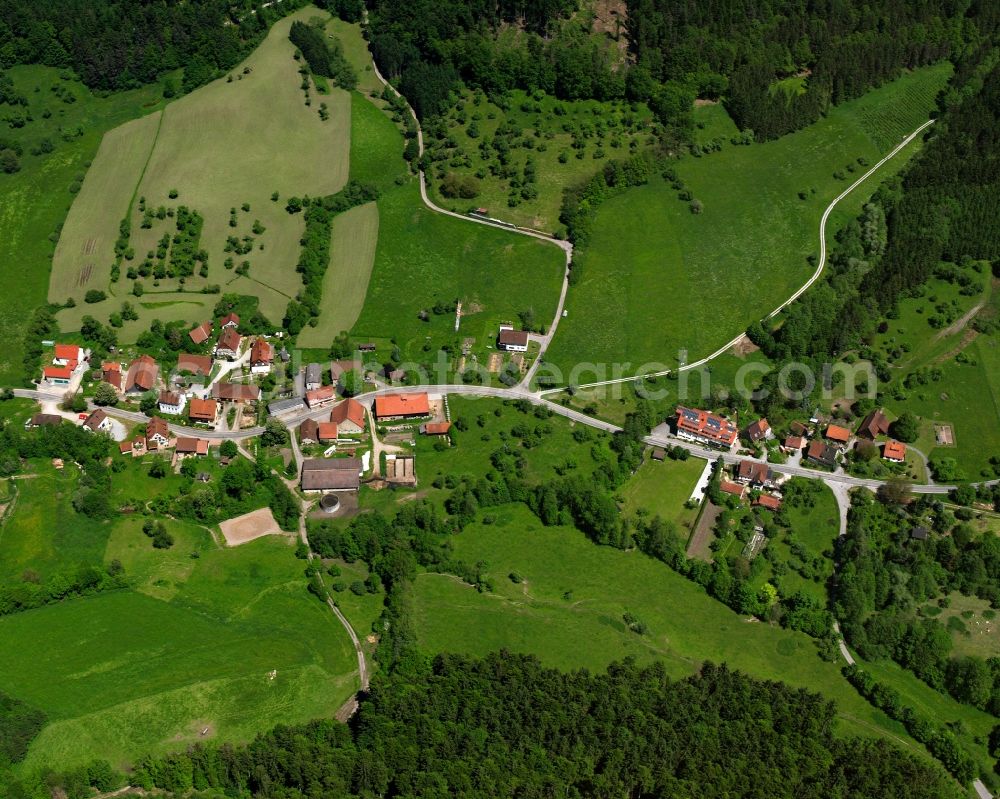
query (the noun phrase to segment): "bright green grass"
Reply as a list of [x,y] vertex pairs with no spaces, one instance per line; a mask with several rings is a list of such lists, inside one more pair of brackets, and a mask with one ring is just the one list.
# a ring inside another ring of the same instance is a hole
[[698,106],[693,110],[693,119],[695,126],[694,136],[697,143],[702,144],[721,138],[727,145],[731,138],[739,133],[739,130],[721,102],[713,104]]
[[[989,458],[1000,451],[1000,343],[995,336],[980,336],[963,350],[965,355],[974,360],[974,364],[961,364],[952,359],[941,364],[942,379],[914,389],[905,401],[898,401],[890,396],[886,396],[886,407],[897,416],[908,409],[923,420],[921,439],[916,443],[931,460],[940,457],[954,458],[965,479],[970,480],[995,476],[988,464]],[[934,441],[933,422],[946,422],[953,426],[955,447],[937,447]]]
[[[58,226],[64,221],[74,198],[68,189],[75,179],[83,177],[90,159],[94,158],[104,133],[118,125],[156,108],[160,102],[158,83],[103,98],[96,97],[77,80],[61,81],[57,69],[39,66],[16,66],[6,71],[18,90],[28,97],[30,112],[34,120],[21,129],[5,130],[3,134],[24,144],[21,171],[12,175],[0,174],[0,274],[5,287],[0,300],[0,328],[4,331],[6,344],[0,357],[0,384],[16,384],[22,380],[22,335],[33,309],[46,301],[55,237]],[[53,153],[34,157],[29,150],[47,136],[56,146]],[[66,105],[50,91],[51,86],[64,85],[77,100]],[[80,125],[84,135],[69,142],[61,140],[59,129],[74,130]],[[48,120],[42,116],[45,110],[52,111]]]
[[965,730],[957,736],[963,747],[979,764],[983,774],[988,774],[993,766],[982,743],[976,743],[975,738],[984,741],[996,723],[996,719],[989,714],[958,702],[925,684],[911,673],[890,660],[871,662],[861,660],[854,654],[859,666],[872,674],[878,681],[886,683],[900,693],[903,704],[912,707],[925,718],[937,724],[949,724],[958,721]]
[[306,327],[297,339],[298,345],[305,347],[327,347],[340,332],[348,330],[354,325],[363,306],[374,259],[379,232],[379,213],[376,203],[372,202],[351,209],[334,218],[331,228],[331,242],[330,263],[323,280],[322,311],[317,327]]
[[357,90],[366,95],[373,91],[381,93],[383,86],[375,74],[372,63],[372,59],[367,43],[362,35],[361,26],[356,23],[348,23],[338,18],[334,17],[327,22],[325,30],[328,35],[339,41],[343,49],[344,56],[348,62],[354,69],[358,77]]
[[402,156],[404,144],[402,135],[394,123],[376,104],[357,93],[352,94],[350,150],[350,178],[372,184],[384,192],[394,186],[397,178],[405,179],[408,171]]
[[[564,261],[563,253],[554,246],[538,240],[431,212],[421,204],[416,181],[393,189],[379,198],[379,239],[365,303],[352,334],[359,338],[395,338],[406,360],[430,360],[437,344],[458,341],[470,326],[489,331],[489,337],[496,336],[496,326],[501,320],[516,319],[519,312],[532,309],[539,320],[550,320],[555,313]],[[439,303],[450,304],[459,299],[467,309],[475,305],[480,310],[470,319],[462,319],[463,331],[455,335],[453,314],[432,315],[429,322],[420,321],[419,313]]]
[[122,521],[108,543],[106,557],[121,559],[137,590],[90,597],[0,619],[0,636],[16,644],[0,652],[0,668],[6,676],[7,691],[46,710],[52,721],[33,746],[25,767],[72,763],[104,756],[118,765],[146,752],[161,752],[199,739],[202,728],[209,727],[211,739],[242,740],[278,722],[294,722],[332,713],[356,686],[356,663],[350,642],[333,615],[307,593],[301,563],[286,540],[262,539],[234,549],[217,549],[208,532],[189,525],[171,524],[175,547],[164,553],[153,550],[137,519]]
[[698,513],[697,509],[684,509],[684,504],[690,496],[705,466],[705,461],[695,458],[684,461],[654,461],[647,455],[647,459],[618,492],[624,499],[626,508],[634,512],[641,509],[677,524],[685,539]]
[[[569,318],[563,320],[547,357],[566,370],[580,361],[602,363],[629,362],[636,372],[656,362],[661,368],[677,366],[683,350],[689,362],[707,355],[785,300],[814,271],[806,256],[817,253],[818,222],[827,204],[863,171],[856,158],[874,163],[885,150],[872,135],[869,111],[874,108],[911,130],[927,118],[934,94],[926,90],[924,105],[914,102],[908,89],[912,82],[931,83],[928,73],[941,85],[949,75],[946,67],[930,67],[831,110],[828,116],[809,127],[775,141],[747,146],[724,146],[720,152],[679,162],[676,170],[704,206],[704,212],[695,216],[669,185],[658,179],[606,201],[597,214],[591,242],[576,255],[581,280],[568,297]],[[896,170],[920,147],[914,143],[838,206],[827,233],[854,216],[881,179]],[[832,177],[837,170],[844,170],[844,181]],[[798,199],[799,191],[807,192],[807,200]]]
[[[790,525],[788,531],[781,527],[777,538],[766,545],[775,549],[780,559],[790,565],[785,574],[779,578],[782,590],[786,595],[800,590],[823,606],[827,604],[826,582],[833,572],[834,562],[823,554],[831,552],[839,532],[839,515],[834,494],[825,484],[819,483],[821,490],[815,496],[813,507],[797,506],[787,506],[785,513]],[[822,567],[815,572],[815,578],[807,578],[790,566],[800,561],[791,553],[790,540],[802,544],[812,558],[822,558]]]
[[80,565],[100,565],[112,523],[95,521],[74,512],[71,502],[79,481],[79,470],[70,463],[61,471],[57,471],[46,462],[39,462],[32,470],[38,477],[17,479],[17,495],[13,512],[0,529],[0,580],[7,582],[18,581],[26,570],[34,571],[44,580],[57,573],[73,570]]
[[[941,611],[936,617],[939,622],[947,625],[950,618],[956,617],[964,624],[965,631],[952,631],[955,656],[970,655],[986,658],[996,657],[1000,652],[1000,625],[995,615],[991,618],[986,618],[982,613],[990,607],[988,602],[973,596],[964,596],[956,591],[948,595],[949,606]],[[964,618],[962,613],[972,613],[971,618]]]
[[[750,624],[667,567],[635,551],[626,552],[595,546],[574,528],[545,527],[523,506],[511,505],[490,513],[497,518],[493,525],[471,524],[454,539],[456,557],[470,563],[484,561],[496,593],[481,594],[448,575],[424,574],[418,577],[413,602],[419,644],[428,652],[451,651],[480,655],[501,648],[537,655],[545,664],[565,669],[584,667],[597,670],[629,654],[641,661],[662,660],[674,676],[690,675],[705,659],[726,663],[760,678],[779,680],[822,693],[837,701],[844,731],[902,738],[906,734],[861,699],[839,674],[840,664],[820,661],[812,642],[803,635],[759,623]],[[625,629],[621,615],[628,610],[648,625],[649,633],[641,637]],[[507,578],[516,571],[526,582],[517,586]]]
[[[471,207],[486,207],[491,215],[514,223],[550,232],[558,230],[563,189],[587,179],[605,165],[607,159],[628,157],[632,141],[640,151],[653,143],[650,111],[642,104],[635,112],[624,102],[601,103],[593,100],[566,102],[547,95],[536,101],[522,91],[512,91],[506,112],[485,98],[476,106],[473,94],[466,92],[446,116],[447,134],[458,146],[438,148],[442,144],[425,132],[425,144],[434,159],[430,186],[435,202],[446,208],[465,214]],[[536,164],[538,198],[520,201],[516,207],[509,207],[510,180],[491,175],[478,147],[484,139],[491,138],[504,121],[512,121],[533,144],[532,148],[521,146],[511,150],[509,166],[521,174],[529,156]],[[480,180],[480,193],[474,200],[445,198],[437,191],[436,182],[449,173],[474,176],[479,170],[487,170],[486,176]],[[573,136],[565,127],[585,131],[582,149],[573,149]],[[470,137],[467,131],[476,114],[481,136]],[[624,128],[626,118],[634,120],[631,131]],[[463,160],[467,157],[470,165],[456,164],[453,159]],[[433,156],[435,152],[447,153],[445,160]],[[565,163],[559,162],[562,153],[567,155]]]
[[23,425],[34,413],[38,412],[39,405],[36,401],[28,399],[18,398],[13,398],[9,400],[0,401],[0,418],[13,424]]
[[[348,179],[351,95],[335,88],[322,97],[331,117],[325,122],[318,117],[318,102],[306,107],[287,31],[293,22],[322,13],[307,7],[275,23],[264,42],[227,78],[221,78],[170,104],[162,114],[149,155],[107,181],[101,173],[88,177],[97,185],[111,184],[115,191],[103,195],[102,209],[93,210],[93,192],[81,193],[63,233],[54,267],[49,297],[62,299],[67,285],[74,281],[84,258],[97,264],[88,286],[77,288],[78,299],[87,288],[110,288],[118,297],[90,307],[92,315],[104,319],[132,289],[123,265],[121,281],[109,286],[112,249],[123,210],[134,197],[145,198],[149,208],[187,206],[205,217],[200,245],[209,255],[209,277],[187,277],[184,287],[196,290],[206,284],[228,284],[226,290],[277,295],[283,299],[260,305],[265,315],[279,318],[288,300],[302,285],[295,269],[304,222],[301,214],[289,215],[284,208],[287,197],[336,193]],[[132,264],[137,266],[164,233],[175,232],[174,219],[155,220],[151,229],[141,229],[142,216],[136,202],[132,209],[132,244],[137,255]],[[249,279],[224,269],[226,237],[256,235],[252,252],[233,256],[235,262],[250,261]],[[172,278],[157,281],[151,276],[142,280],[144,287],[176,290],[180,282]],[[80,255],[94,236],[98,244],[93,255]],[[260,235],[250,233],[255,219],[266,228]],[[236,227],[230,227],[230,208],[237,208]],[[168,197],[173,188],[180,192],[176,200]],[[279,192],[279,202],[270,200],[273,191]],[[250,212],[241,211],[242,203],[250,203]]]

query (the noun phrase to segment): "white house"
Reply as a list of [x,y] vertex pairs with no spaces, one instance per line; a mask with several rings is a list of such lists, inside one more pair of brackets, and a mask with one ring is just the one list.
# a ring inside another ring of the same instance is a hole
[[262,338],[257,338],[254,342],[251,348],[250,363],[252,374],[266,374],[270,372],[274,357],[274,350],[273,346]]
[[175,415],[179,415],[182,411],[186,403],[186,395],[182,393],[167,391],[160,391],[158,399],[158,406],[161,413]]
[[113,426],[112,419],[101,409],[96,409],[86,417],[83,423],[83,427],[92,432],[102,431],[107,432],[111,430]]
[[528,349],[528,331],[516,331],[511,324],[502,323],[499,328],[498,343],[498,348],[508,351],[515,352],[526,352]]

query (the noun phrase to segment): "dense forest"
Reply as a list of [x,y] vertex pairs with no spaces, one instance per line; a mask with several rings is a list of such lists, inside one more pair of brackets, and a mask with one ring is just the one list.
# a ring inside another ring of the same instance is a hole
[[[592,16],[571,0],[552,0],[527,4],[519,2],[376,0],[370,4],[372,51],[383,73],[397,83],[421,117],[434,116],[449,104],[448,92],[462,82],[496,96],[515,88],[548,93],[563,99],[619,99],[647,102],[664,125],[684,130],[694,98],[723,98],[736,123],[765,141],[816,121],[830,105],[855,97],[911,68],[962,54],[967,46],[988,41],[1000,27],[997,4],[983,0],[957,6],[948,0],[935,0],[919,4],[896,0],[872,6],[859,0],[829,2],[717,0],[703,3],[678,3],[673,0],[628,0],[625,20],[617,16],[613,35],[595,34]],[[629,58],[623,58],[613,38],[628,43]]]
[[377,678],[350,728],[333,721],[317,721],[301,727],[279,727],[244,747],[196,747],[182,754],[137,763],[132,783],[174,791],[246,791],[254,797],[359,796],[479,796],[483,797],[602,796],[795,797],[802,796],[937,799],[958,796],[957,789],[936,770],[887,742],[837,737],[834,706],[817,695],[778,683],[758,681],[722,666],[704,665],[698,674],[680,681],[670,680],[661,664],[643,667],[628,661],[610,666],[606,674],[566,673],[544,668],[532,657],[498,653],[481,660],[442,655],[429,662],[415,657],[391,675]]
[[184,67],[184,90],[190,90],[239,63],[261,40],[274,19],[305,4],[303,0],[289,0],[265,6],[262,1],[198,0],[191,2],[108,0],[97,2],[90,0],[7,0],[0,5],[0,69],[27,62],[74,70],[86,85],[95,90],[120,90],[159,80],[163,73]]

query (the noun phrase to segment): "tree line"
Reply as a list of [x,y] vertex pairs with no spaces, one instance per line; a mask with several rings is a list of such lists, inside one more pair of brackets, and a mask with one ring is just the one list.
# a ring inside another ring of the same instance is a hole
[[[290,0],[266,5],[260,0],[199,0],[183,3],[161,1],[137,3],[126,0],[70,0],[53,4],[44,0],[10,0],[0,5],[0,67],[32,63],[73,70],[88,87],[95,90],[118,91],[157,81],[163,74],[184,67],[183,91],[189,91],[234,67],[263,39],[273,21],[305,4],[304,0]],[[166,93],[173,95],[178,88],[171,83]]]
[[672,681],[662,663],[641,667],[631,660],[610,665],[605,673],[564,672],[542,667],[534,657],[498,652],[480,660],[444,654],[429,660],[410,652],[404,667],[377,676],[350,727],[327,719],[295,727],[280,726],[243,747],[197,745],[182,753],[142,759],[130,780],[141,787],[207,796],[235,792],[254,797],[461,795],[491,797],[534,796],[748,796],[791,797],[805,795],[943,798],[960,796],[955,786],[942,773],[888,742],[835,735],[835,707],[816,694],[754,679],[721,665],[704,664],[694,676]]

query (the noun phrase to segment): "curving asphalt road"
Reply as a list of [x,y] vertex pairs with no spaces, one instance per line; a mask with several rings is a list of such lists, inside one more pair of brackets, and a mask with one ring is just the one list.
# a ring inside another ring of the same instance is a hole
[[[830,202],[821,218],[819,228],[820,254],[816,269],[812,275],[802,286],[780,305],[768,314],[765,319],[772,319],[797,299],[817,281],[823,272],[827,258],[826,225],[830,215],[837,205],[856,188],[896,155],[929,126],[935,122],[930,118],[907,136],[894,148],[853,183]],[[741,333],[713,353],[697,361],[671,369],[623,378],[618,378],[579,385],[580,389],[628,382],[645,377],[657,377],[698,368],[720,356],[734,346],[745,336]],[[548,389],[545,393],[560,392],[562,388]]]

